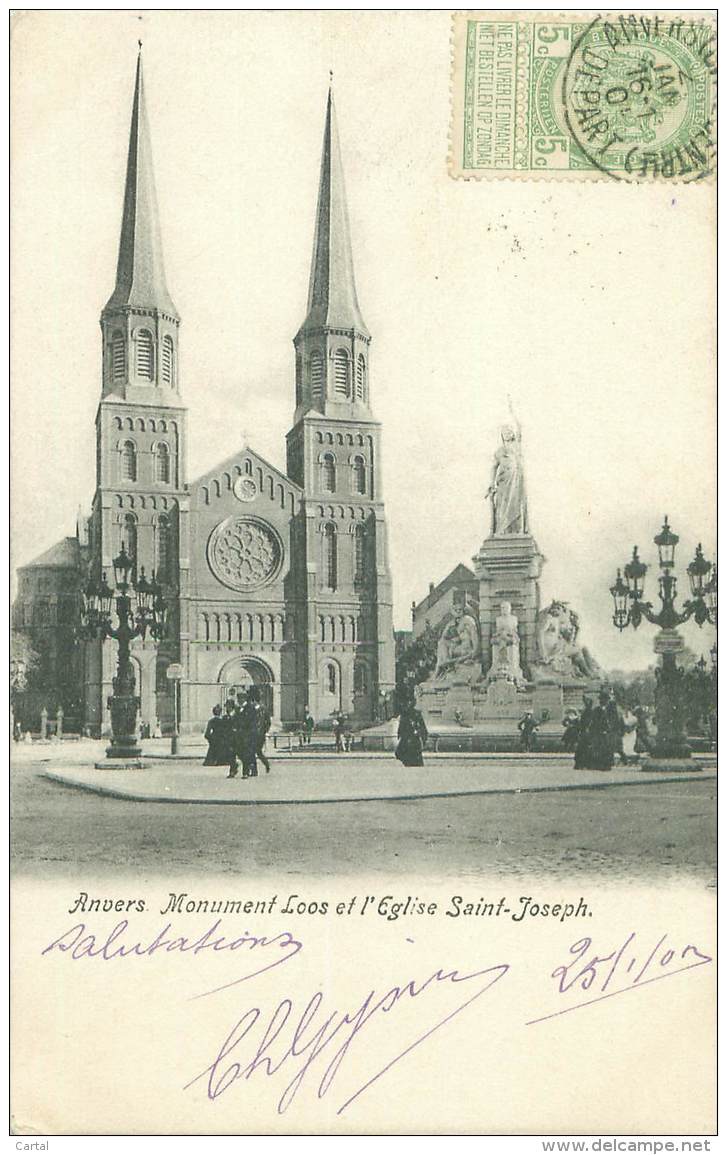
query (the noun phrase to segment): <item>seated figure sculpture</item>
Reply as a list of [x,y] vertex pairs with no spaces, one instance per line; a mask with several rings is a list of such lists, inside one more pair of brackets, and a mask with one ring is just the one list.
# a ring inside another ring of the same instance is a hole
[[492,640],[492,662],[489,674],[489,680],[502,679],[513,682],[517,685],[522,683],[523,677],[520,661],[520,642],[517,617],[512,611],[511,603],[504,601],[500,605],[500,612],[495,618]]
[[474,617],[463,606],[459,605],[454,607],[452,620],[445,625],[437,645],[437,659],[434,677],[438,679],[455,671],[458,667],[475,661],[480,651],[479,629]]
[[538,650],[539,655],[538,666],[541,673],[550,673],[579,678],[597,679],[602,677],[602,671],[587,649],[578,644],[579,622],[578,615],[562,602],[555,601],[539,614],[537,630]]

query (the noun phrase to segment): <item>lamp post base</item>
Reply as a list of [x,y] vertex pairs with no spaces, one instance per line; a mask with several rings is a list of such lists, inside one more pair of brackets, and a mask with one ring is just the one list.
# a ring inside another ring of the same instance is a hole
[[148,761],[138,758],[111,758],[107,756],[107,761],[93,763],[96,770],[114,770],[118,769],[127,770],[143,770],[148,768],[153,764]]
[[136,759],[140,758],[142,754],[142,747],[137,743],[136,739],[132,737],[128,741],[112,739],[111,743],[106,749],[106,757],[114,760]]

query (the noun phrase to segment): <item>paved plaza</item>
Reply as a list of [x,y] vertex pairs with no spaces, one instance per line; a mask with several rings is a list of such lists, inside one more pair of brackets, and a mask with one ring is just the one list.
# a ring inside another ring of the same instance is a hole
[[700,770],[671,777],[622,768],[606,773],[572,770],[572,759],[563,756],[479,755],[428,755],[423,769],[405,769],[390,755],[276,755],[270,773],[253,780],[227,780],[225,767],[203,767],[200,759],[160,759],[146,770],[95,770],[93,764],[103,756],[104,742],[81,742],[20,747],[12,763],[13,871],[40,876],[111,876],[127,865],[148,876],[197,873],[344,876],[363,872],[398,877],[410,873],[458,873],[464,878],[537,874],[560,879],[593,877],[624,881],[689,877],[710,885],[715,873],[715,815],[716,771],[713,755],[699,759]]

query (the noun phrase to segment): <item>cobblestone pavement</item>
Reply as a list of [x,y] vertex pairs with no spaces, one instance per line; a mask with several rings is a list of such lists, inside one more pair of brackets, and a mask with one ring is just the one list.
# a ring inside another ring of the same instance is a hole
[[611,787],[607,789],[347,803],[324,806],[173,806],[113,799],[67,788],[39,776],[48,766],[28,752],[11,770],[12,858],[13,871],[48,877],[93,872],[94,877],[109,876],[126,867],[150,876],[204,872],[245,876],[251,873],[333,876],[367,872],[395,877],[414,872],[431,877],[456,874],[467,880],[494,874],[513,877],[540,874],[560,879],[596,877],[602,880],[691,879],[711,883],[715,872],[715,779]]

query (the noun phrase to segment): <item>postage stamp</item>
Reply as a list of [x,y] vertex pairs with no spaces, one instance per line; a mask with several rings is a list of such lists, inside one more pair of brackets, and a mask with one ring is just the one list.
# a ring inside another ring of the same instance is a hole
[[611,179],[633,182],[668,181],[691,182],[709,179],[715,171],[717,58],[715,13],[696,11],[649,14],[643,10],[635,13],[456,13],[453,18],[452,105],[449,171],[454,178]]

